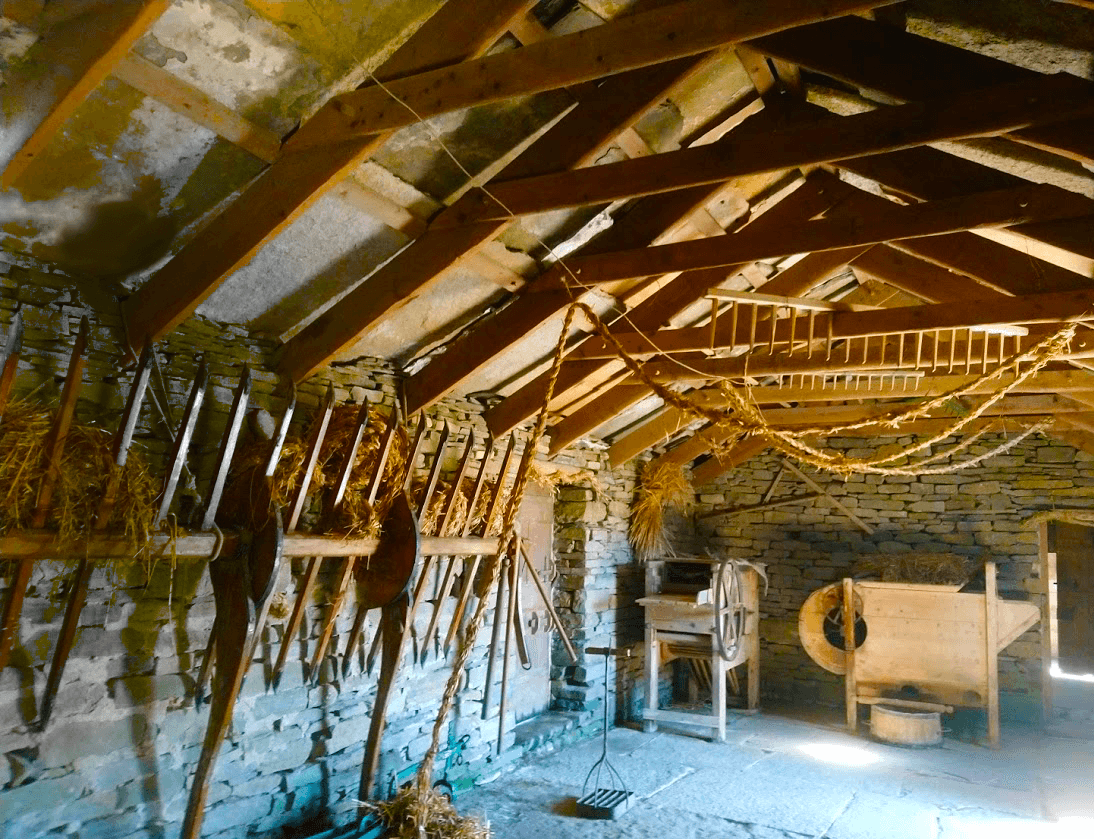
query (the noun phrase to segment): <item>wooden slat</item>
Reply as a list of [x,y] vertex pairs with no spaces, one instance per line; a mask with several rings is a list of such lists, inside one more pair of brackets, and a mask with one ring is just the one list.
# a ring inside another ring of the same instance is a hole
[[[838,167],[878,182],[886,190],[903,197],[919,200],[934,200],[976,192],[1020,186],[1029,182],[1016,176],[930,148],[920,148],[843,160],[838,163]],[[1094,259],[1094,200],[1085,198],[1092,210],[1088,217],[1018,225],[1010,230],[1027,239],[1082,256],[1087,262]],[[1082,200],[1078,195],[1063,189],[1046,185],[1046,189],[1055,189],[1061,199],[1072,201]]]
[[749,132],[746,125],[714,144],[596,166],[579,172],[562,172],[490,185],[489,194],[479,189],[469,196],[477,202],[463,211],[466,220],[505,219],[512,213],[522,215],[652,194],[759,173],[813,165],[907,148],[933,142],[991,135],[1022,126],[1056,122],[1071,116],[1094,114],[1094,97],[1087,82],[1062,74],[917,103],[885,107],[855,115],[800,119],[774,132]]
[[[388,135],[378,133],[330,146],[316,154],[283,154],[214,221],[193,237],[174,257],[122,305],[131,341],[138,345],[158,339],[181,323],[233,272],[250,261],[261,248],[384,143]],[[378,79],[391,79],[458,62],[486,51],[505,30],[511,17],[527,12],[528,0],[467,0],[461,3],[447,3],[377,70]]]
[[[436,283],[449,268],[472,255],[507,226],[507,222],[489,222],[452,228],[431,229],[395,258],[386,263],[350,293],[285,344],[278,363],[279,371],[299,382],[324,365],[341,350],[363,337],[377,322],[403,306]],[[508,174],[540,171],[540,167],[563,168],[586,165],[594,161],[618,134],[664,97],[674,86],[697,71],[704,62],[704,58],[681,60],[607,80],[603,85],[582,88],[578,106],[503,170]],[[411,398],[407,405],[411,413],[424,406]],[[459,214],[459,201],[444,214]]]
[[[948,95],[955,89],[978,89],[1003,82],[1036,77],[1037,73],[1006,62],[859,18],[847,17],[769,36],[750,42],[752,48],[825,74],[844,82],[906,100],[918,100]],[[1015,140],[1059,153],[1080,161],[1094,161],[1094,122],[1083,120],[1073,129],[1065,125],[1060,133],[1053,127],[1020,130],[1009,135]]]
[[337,96],[291,139],[289,149],[322,146],[383,131],[395,130],[446,112],[565,87],[688,56],[693,56],[750,38],[834,16],[886,5],[888,0],[790,0],[775,4],[757,4],[743,0],[688,0],[667,7],[619,18],[574,34],[556,37],[511,51],[392,81],[383,87],[372,86]]
[[979,298],[990,299],[1001,295],[995,290],[987,287],[966,276],[949,270],[886,245],[879,245],[858,257],[851,263],[856,272],[862,272],[900,290],[918,297],[929,303],[943,302],[944,300],[975,299]]
[[280,153],[281,139],[279,135],[252,122],[192,85],[135,53],[130,53],[120,59],[111,72],[115,77],[148,96],[182,114],[267,163],[273,162]]
[[[703,283],[708,288],[745,266],[736,265],[728,268],[699,270],[682,274],[629,313],[626,321],[628,326],[653,332],[704,294]],[[844,193],[826,178],[817,178],[810,181],[743,228],[752,235],[777,234],[788,225],[810,217],[826,209]],[[646,394],[630,392],[620,398],[620,391],[613,389],[591,401],[551,427],[551,454],[557,453],[577,439],[591,432],[626,408],[638,402]],[[563,367],[559,382],[572,387],[570,380],[590,369],[587,362],[574,360]],[[527,388],[520,398],[527,407],[535,399],[542,400],[544,391]],[[488,424],[497,420],[489,411],[487,417]],[[571,351],[568,358],[575,358],[577,351]]]
[[[898,307],[860,312],[819,313],[816,321],[819,335],[831,334],[835,339],[857,338],[918,331],[980,329],[1017,324],[1057,323],[1086,318],[1094,305],[1094,290],[999,298],[989,307],[981,300]],[[637,357],[652,355],[651,342],[667,352],[681,352],[690,350],[748,348],[751,344],[750,323],[737,322],[736,335],[731,334],[732,323],[718,325],[713,342],[709,327],[696,327],[662,331],[654,336],[620,333],[615,336],[626,351]],[[598,339],[577,351],[583,357],[612,357],[616,350],[606,346]],[[786,344],[789,338],[789,318],[783,318],[776,323],[774,343]],[[765,341],[770,329],[763,332]]]
[[[62,125],[94,89],[106,78],[135,42],[160,16],[169,4],[169,0],[129,0],[98,9],[65,25],[62,30],[49,33],[34,66],[49,78],[45,83],[39,78],[32,80],[36,96],[27,98],[22,104],[25,110],[33,102],[45,101],[50,103],[47,112],[36,116],[38,121],[0,174],[0,188],[10,187],[45,148]],[[25,124],[34,122],[35,116],[24,110]]]
[[1039,185],[926,203],[908,207],[894,207],[889,213],[837,220],[824,219],[803,223],[777,236],[753,237],[743,233],[716,239],[694,241],[570,259],[568,265],[587,285],[623,279],[789,256],[797,253],[828,250],[986,227],[1008,226],[1030,220],[1069,217],[1086,211],[1085,203],[1075,206],[1041,190]]
[[714,457],[694,469],[692,473],[692,482],[695,487],[703,486],[709,483],[716,477],[726,471],[744,463],[768,448],[768,442],[760,438],[751,438],[738,444],[723,455]]
[[[626,408],[634,404],[653,392],[650,388],[629,383],[607,392],[551,427],[551,453],[555,454],[580,437],[590,433]],[[794,295],[806,293],[812,286],[842,269],[849,258],[861,254],[861,249],[855,248],[810,254],[762,286],[766,290],[771,289],[785,295]]]

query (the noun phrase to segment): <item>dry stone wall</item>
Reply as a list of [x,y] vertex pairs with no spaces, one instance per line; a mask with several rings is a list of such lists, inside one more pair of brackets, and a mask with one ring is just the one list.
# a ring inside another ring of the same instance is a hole
[[[1043,584],[1040,577],[1037,529],[1023,522],[1036,511],[1070,507],[1090,508],[1094,499],[1094,456],[1036,435],[1002,455],[989,458],[978,467],[949,474],[908,478],[852,475],[844,480],[806,470],[875,531],[868,535],[823,499],[730,517],[705,519],[699,537],[731,554],[766,562],[771,587],[762,599],[762,688],[766,697],[802,703],[843,703],[843,678],[825,672],[806,655],[798,640],[797,613],[810,592],[849,575],[863,558],[917,552],[944,552],[997,561],[1001,596],[1041,603]],[[1036,721],[1041,715],[1041,630],[1039,625],[1026,632],[999,657],[1002,714],[1006,718]],[[759,503],[781,465],[778,458],[769,454],[754,458],[712,484],[698,488],[698,511]],[[829,439],[828,445],[852,456],[867,456],[883,446],[907,446],[916,438],[902,437],[865,442],[860,438]],[[779,498],[810,491],[800,480],[786,472],[773,498]],[[974,457],[998,446],[1003,437],[989,435],[969,448]]]
[[[216,612],[204,561],[180,559],[174,572],[166,555],[152,567],[130,563],[96,570],[76,641],[48,730],[37,731],[34,721],[62,616],[71,564],[46,560],[35,565],[11,666],[0,673],[0,837],[7,839],[47,835],[73,839],[171,837],[177,834],[208,717],[208,707],[194,708],[194,684]],[[329,594],[331,567],[326,568],[277,692],[267,689],[269,670],[280,642],[283,621],[271,620],[243,686],[232,726],[214,771],[203,837],[309,836],[352,819],[377,676],[362,676],[363,656],[346,679],[327,665],[314,686],[304,679]],[[88,314],[94,326],[77,420],[114,429],[131,379],[120,365],[121,325],[113,300],[77,295],[68,277],[0,264],[0,327],[6,328],[18,305],[26,323],[25,345],[16,392],[46,403],[57,398],[80,316]],[[630,603],[640,575],[631,571],[624,527],[634,475],[608,473],[602,451],[579,451],[565,462],[599,474],[600,492],[562,488],[559,505],[567,521],[559,538],[557,601],[577,645],[639,639],[642,614]],[[252,402],[278,416],[285,405],[285,389],[270,368],[273,345],[233,327],[192,319],[157,345],[160,365],[152,384],[163,412],[178,421],[201,353],[209,365],[212,383],[190,453],[199,496],[207,482],[242,365],[251,364],[255,380]],[[469,734],[462,765],[449,778],[470,781],[495,775],[528,747],[595,733],[603,698],[600,666],[571,665],[556,640],[552,676],[557,705],[567,725],[520,745],[510,718],[501,755],[496,754],[497,707],[481,719],[490,623],[473,652],[449,731],[449,743]],[[451,667],[433,654],[424,666],[406,661],[389,709],[380,776],[413,767],[428,747],[436,709]],[[297,418],[306,423],[330,382],[339,401],[394,402],[398,377],[384,363],[365,360],[332,368],[300,387]],[[429,409],[433,420],[450,419],[457,440],[474,428],[479,442],[487,438],[479,403],[454,398]],[[150,399],[142,413],[137,438],[153,463],[170,448],[166,425]],[[354,610],[351,602],[339,618],[334,644],[345,639]],[[300,571],[298,560],[278,581],[278,590],[296,596],[290,570]],[[416,637],[423,635],[432,609],[427,605],[416,617]],[[435,450],[439,424],[434,422],[427,446]],[[377,630],[375,616],[366,625],[366,644]],[[447,626],[454,602],[449,598],[440,626]]]

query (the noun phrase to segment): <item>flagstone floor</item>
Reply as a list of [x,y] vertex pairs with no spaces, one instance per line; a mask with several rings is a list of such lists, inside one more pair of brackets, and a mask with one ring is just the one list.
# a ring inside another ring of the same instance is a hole
[[999,752],[947,737],[940,747],[912,749],[883,744],[845,733],[834,715],[820,715],[809,720],[764,714],[733,718],[724,744],[663,730],[652,734],[620,727],[608,733],[609,758],[636,795],[636,803],[615,822],[578,818],[574,808],[587,772],[600,755],[601,740],[585,741],[534,761],[458,798],[459,810],[483,816],[499,839],[796,839],[1086,839],[1094,838],[1094,740],[1045,736],[1031,729],[1004,728],[1004,747]]

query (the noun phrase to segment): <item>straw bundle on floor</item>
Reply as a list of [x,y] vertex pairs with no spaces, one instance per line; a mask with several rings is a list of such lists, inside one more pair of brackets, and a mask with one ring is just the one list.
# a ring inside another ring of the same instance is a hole
[[694,492],[681,467],[674,464],[647,464],[640,474],[635,500],[632,506],[629,534],[631,544],[637,557],[643,561],[666,553],[670,550],[664,523],[664,511],[666,507],[685,509],[691,505]]
[[385,835],[399,839],[489,839],[492,834],[488,824],[484,824],[471,817],[461,816],[448,798],[431,788],[419,789],[414,785],[403,790],[393,799],[373,804],[390,830]]

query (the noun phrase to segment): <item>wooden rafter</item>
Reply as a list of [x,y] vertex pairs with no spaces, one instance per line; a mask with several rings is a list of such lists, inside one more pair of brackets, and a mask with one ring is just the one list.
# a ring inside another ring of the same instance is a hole
[[[8,124],[7,131],[18,132],[21,126],[25,135],[18,149],[0,174],[0,188],[10,187],[45,148],[62,125],[95,88],[110,74],[132,46],[160,16],[169,4],[169,0],[126,0],[90,12],[46,35],[41,54],[35,63],[37,67],[47,68],[46,77],[31,79],[35,95],[22,100],[20,119],[16,125]],[[43,112],[36,114],[27,108],[28,101],[49,103]]]
[[[384,265],[343,299],[284,345],[279,369],[298,382],[325,364],[344,347],[355,342],[379,321],[437,282],[446,270],[467,257],[506,228],[508,221],[496,221],[462,226],[433,228],[397,257]],[[706,58],[685,59],[635,71],[606,81],[603,85],[582,87],[577,107],[504,169],[505,174],[588,165],[612,143],[617,135],[662,99],[669,90],[696,72]],[[411,413],[421,407],[408,402]]]
[[331,145],[385,131],[395,130],[443,113],[588,82],[683,57],[697,55],[761,35],[823,19],[889,4],[889,0],[807,0],[759,5],[743,0],[686,0],[659,9],[622,17],[589,29],[531,44],[521,49],[467,61],[453,67],[432,70],[337,96],[291,139],[288,148],[295,150]]
[[[172,259],[122,305],[131,341],[138,346],[158,339],[184,321],[233,272],[251,260],[258,250],[328,191],[344,180],[359,164],[383,145],[389,135],[383,133],[338,143],[317,154],[283,154],[261,175],[214,221],[189,240]],[[381,80],[399,78],[439,66],[457,63],[484,52],[506,31],[510,20],[530,7],[528,0],[468,0],[462,3],[447,3],[375,72]]]
[[[848,83],[904,100],[921,100],[947,95],[959,88],[974,90],[1005,82],[1034,78],[1041,74],[986,56],[855,17],[847,17],[775,34],[750,42],[749,46],[767,55],[778,57]],[[1094,162],[1094,121],[1084,119],[1077,124],[1029,128],[1009,133],[1012,139],[1082,161]]]
[[1087,82],[1062,74],[964,93],[928,102],[885,107],[851,116],[831,116],[797,120],[774,131],[748,131],[748,123],[714,144],[597,166],[587,170],[554,173],[491,185],[489,193],[478,190],[466,197],[460,212],[450,223],[463,223],[528,214],[671,191],[684,187],[718,182],[750,174],[815,165],[913,147],[934,142],[995,134],[1015,127],[1060,121],[1071,116],[1094,114],[1094,100]]

